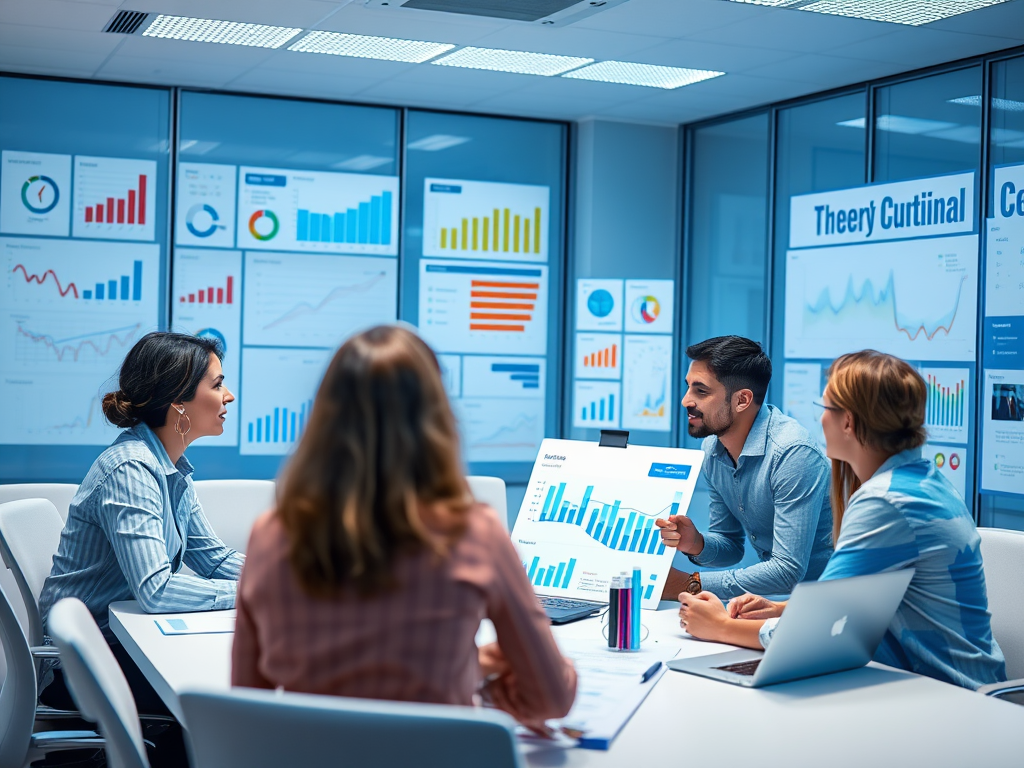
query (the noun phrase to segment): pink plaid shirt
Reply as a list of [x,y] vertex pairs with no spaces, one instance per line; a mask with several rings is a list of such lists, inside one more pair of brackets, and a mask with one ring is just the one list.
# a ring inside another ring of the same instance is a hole
[[271,511],[254,525],[237,594],[237,620],[232,657],[232,685],[271,688],[280,686],[289,691],[367,698],[470,705],[481,678],[474,638],[482,618],[492,619],[499,643],[515,677],[521,702],[540,717],[561,717],[570,709],[575,693],[575,673],[557,650],[546,615],[539,605],[513,545],[492,508],[477,504],[470,512],[466,530],[445,559],[426,551],[400,557],[396,563],[397,590],[363,599],[350,589],[333,599],[314,599],[305,594],[292,572],[285,529]]

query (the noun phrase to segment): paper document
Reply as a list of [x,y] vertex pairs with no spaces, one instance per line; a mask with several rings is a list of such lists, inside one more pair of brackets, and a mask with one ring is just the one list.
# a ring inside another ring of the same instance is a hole
[[673,645],[645,645],[637,652],[622,653],[609,650],[598,640],[580,640],[560,641],[559,645],[563,653],[574,661],[578,678],[576,699],[572,709],[558,725],[572,732],[582,732],[578,746],[593,749],[608,749],[611,742],[623,728],[667,669],[663,666],[645,682],[641,682],[642,675],[655,663],[667,661],[675,657],[679,649]]
[[227,611],[204,612],[184,614],[173,617],[165,617],[153,619],[156,625],[163,635],[219,634],[233,633],[235,629],[235,610]]

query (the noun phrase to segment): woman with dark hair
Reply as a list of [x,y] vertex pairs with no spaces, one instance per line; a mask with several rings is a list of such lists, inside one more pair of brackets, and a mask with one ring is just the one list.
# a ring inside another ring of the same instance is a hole
[[[962,498],[920,450],[925,441],[926,384],[910,364],[891,355],[869,350],[840,356],[829,368],[827,386],[819,404],[827,454],[832,460],[831,497],[835,550],[820,579],[835,579],[914,567],[914,576],[875,655],[876,661],[972,689],[1007,679],[1003,655],[992,634],[978,532]],[[732,599],[727,608],[710,593],[681,596],[681,625],[694,637],[755,648],[767,647],[786,604],[749,594]]]
[[[222,434],[227,404],[235,399],[224,383],[218,342],[179,333],[147,333],[129,352],[120,368],[119,389],[103,397],[103,413],[112,424],[125,430],[93,463],[72,501],[56,555],[39,599],[44,626],[51,606],[64,597],[77,597],[89,607],[131,684],[141,711],[158,711],[162,704],[108,628],[108,607],[111,602],[135,599],[147,613],[232,609],[244,557],[217,539],[196,497],[191,475],[193,468],[184,455],[187,446],[200,437]],[[71,703],[58,668],[52,683],[43,690],[40,700],[52,706],[67,708]],[[179,573],[185,564],[197,575]]]
[[[321,383],[305,433],[282,476],[277,508],[256,521],[249,544],[249,558],[239,586],[232,666],[233,685],[357,697],[469,705],[483,680],[493,702],[525,723],[537,726],[546,718],[565,716],[573,701],[576,679],[572,664],[562,657],[509,536],[491,508],[473,501],[461,466],[456,423],[444,390],[436,357],[420,337],[402,327],[380,326],[352,338],[336,354]],[[493,620],[499,643],[477,648],[474,640],[481,618]]]

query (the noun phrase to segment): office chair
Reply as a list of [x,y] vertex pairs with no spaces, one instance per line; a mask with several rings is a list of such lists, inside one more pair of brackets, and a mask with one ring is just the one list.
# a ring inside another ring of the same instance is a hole
[[54,504],[63,522],[67,519],[70,504],[79,486],[73,483],[27,483],[25,484],[0,484],[0,504],[23,499],[36,498],[46,498]]
[[1024,606],[1021,602],[1021,586],[1024,582],[1024,532],[992,528],[979,528],[986,583],[993,635],[1003,652],[1009,681],[985,686],[977,690],[986,695],[1000,697],[1016,694],[1014,703],[1024,703],[1024,699],[1020,695],[1024,690]]
[[74,598],[66,598],[56,603],[51,609],[48,620],[49,633],[59,647],[66,683],[83,716],[97,722],[104,738],[108,764],[113,768],[150,768],[140,721],[132,693],[121,669],[91,614],[82,602]]
[[466,707],[394,702],[237,688],[229,692],[183,692],[179,698],[184,715],[194,768],[279,768],[283,766],[347,765],[380,768],[405,768],[416,765],[452,768],[517,768],[521,765],[515,742],[513,719],[501,712]]
[[276,483],[270,480],[201,480],[194,483],[197,497],[214,531],[226,545],[240,552],[245,552],[252,527],[257,518],[276,505]]
[[506,530],[509,530],[507,497],[505,481],[499,477],[482,476],[467,476],[471,492],[476,500],[490,506],[496,511]]
[[43,629],[39,604],[39,599],[44,583],[50,572],[53,558],[58,549],[64,522],[54,504],[45,498],[31,498],[0,504],[0,556],[13,575],[26,611],[27,620],[26,633],[32,646],[43,646]]
[[[37,695],[36,659],[6,595],[0,593],[0,641],[7,667],[7,673],[0,690],[0,768],[20,768],[44,757],[49,752],[79,749],[102,749],[104,741],[95,731],[55,731],[33,732],[35,721],[39,714],[36,707]],[[78,717],[77,711],[63,715]]]

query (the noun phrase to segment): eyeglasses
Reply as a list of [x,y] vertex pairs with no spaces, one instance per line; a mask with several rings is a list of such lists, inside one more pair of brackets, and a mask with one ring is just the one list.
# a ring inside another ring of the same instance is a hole
[[823,401],[819,400],[815,400],[811,402],[816,406],[824,410],[836,412],[841,412],[845,409],[839,407],[827,405]]

